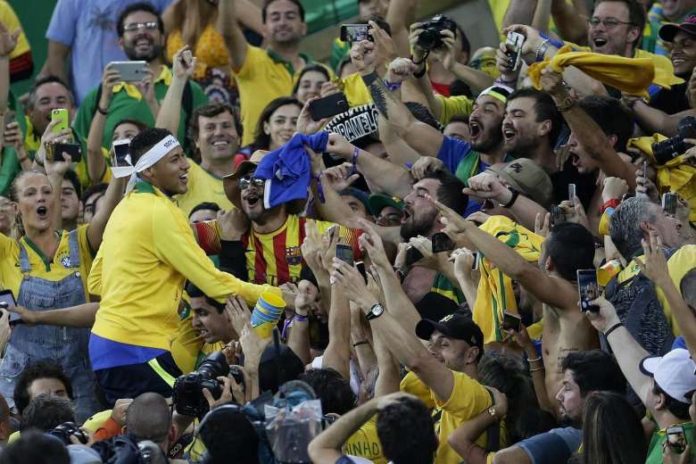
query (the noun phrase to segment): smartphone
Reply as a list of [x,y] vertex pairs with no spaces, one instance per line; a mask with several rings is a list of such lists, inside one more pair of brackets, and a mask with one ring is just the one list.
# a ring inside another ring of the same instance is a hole
[[512,66],[512,71],[517,71],[522,63],[521,56],[522,47],[525,40],[525,36],[517,32],[509,32],[507,36],[505,45],[507,50],[506,55],[507,55]]
[[[16,305],[16,301],[12,291],[8,289],[0,291],[0,308],[6,310],[9,308],[14,308]],[[9,312],[9,324],[12,326],[23,322],[20,315],[16,313]]]
[[674,425],[676,426],[669,427],[666,432],[667,438],[667,445],[673,453],[678,454],[682,454],[685,450],[687,443],[686,436],[682,425]]
[[643,161],[642,166],[642,176],[644,180],[647,180],[648,176],[647,169],[647,161]]
[[479,252],[478,251],[474,253],[474,259],[472,263],[472,269],[474,270],[478,270],[480,266],[481,256]]
[[113,165],[117,167],[129,166],[131,165],[130,150],[130,145],[131,139],[121,139],[113,142],[112,147],[113,145],[114,155]]
[[455,244],[449,237],[446,233],[442,232],[438,232],[433,235],[431,239],[432,243],[432,252],[437,253],[454,250]]
[[363,278],[367,284],[367,278],[366,269],[365,265],[363,261],[358,261],[354,263],[356,268],[363,277]]
[[344,42],[354,43],[359,42],[365,40],[373,41],[373,37],[369,31],[369,24],[343,24],[340,28],[340,40]]
[[56,125],[52,127],[52,132],[57,134],[69,128],[69,115],[68,110],[64,108],[58,109],[53,109],[51,113],[51,122],[57,121]]
[[349,107],[346,95],[342,92],[339,92],[310,102],[309,107],[310,115],[314,121],[318,121],[322,119],[332,117],[342,113],[348,111]]
[[53,161],[57,158],[62,161],[62,154],[67,153],[70,157],[72,162],[76,163],[82,160],[82,155],[81,150],[82,148],[80,144],[70,143],[54,143],[47,145],[46,154],[48,161]]
[[423,257],[422,253],[416,248],[412,246],[408,246],[406,252],[405,265],[410,266],[421,260]]
[[677,206],[677,195],[671,192],[667,192],[662,195],[662,208],[665,213],[672,216],[676,216]]
[[597,279],[597,274],[595,269],[583,269],[581,270],[577,270],[577,281],[582,311],[599,312],[599,307],[589,303],[600,296],[600,291]]
[[566,216],[564,210],[557,205],[552,205],[551,210],[551,216],[550,218],[551,222],[551,226],[555,226],[566,222]]
[[137,82],[142,81],[147,74],[147,61],[115,61],[110,63],[106,66],[110,67],[118,72],[122,81],[127,82]]
[[521,328],[521,316],[517,315],[506,310],[503,313],[502,329],[507,330],[512,330],[516,332],[519,332]]
[[568,197],[569,201],[575,204],[576,194],[576,185],[572,183],[568,185]]
[[354,258],[353,249],[350,245],[340,244],[340,243],[336,245],[336,257],[341,260],[352,266],[354,263]]

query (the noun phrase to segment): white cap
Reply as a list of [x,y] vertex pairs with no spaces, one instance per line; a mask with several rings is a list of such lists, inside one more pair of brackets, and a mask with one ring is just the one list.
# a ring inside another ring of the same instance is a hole
[[657,356],[644,358],[640,364],[640,368],[643,373],[654,378],[657,385],[667,394],[671,397],[680,402],[690,404],[690,398],[688,395],[696,390],[696,364],[691,358],[688,350],[679,348],[671,351],[662,357]]

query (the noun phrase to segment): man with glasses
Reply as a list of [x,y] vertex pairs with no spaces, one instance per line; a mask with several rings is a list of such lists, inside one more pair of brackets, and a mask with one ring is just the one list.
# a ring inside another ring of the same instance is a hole
[[[107,66],[104,70],[103,82],[85,97],[78,111],[74,125],[75,129],[80,137],[86,140],[94,117],[98,112],[105,117],[103,140],[104,148],[109,148],[115,126],[125,119],[137,121],[147,126],[154,126],[160,104],[173,80],[172,72],[165,64],[163,54],[165,40],[163,20],[150,3],[137,3],[126,8],[120,16],[116,25],[120,45],[130,61],[146,61],[148,70],[144,79],[137,83],[121,82],[112,78],[113,69]],[[178,140],[186,141],[186,126],[194,109],[205,104],[208,100],[201,88],[195,83],[189,82],[184,89],[178,129],[175,134]]]
[[[48,41],[48,50],[46,62],[40,75],[55,75],[67,82],[66,60],[71,54],[70,65],[72,72],[72,83],[79,104],[90,90],[99,83],[104,66],[111,61],[122,61],[126,59],[123,51],[119,46],[114,25],[121,11],[128,6],[138,2],[135,0],[58,0],[46,33]],[[151,4],[160,12],[168,6],[171,0],[152,0]]]
[[[273,285],[299,281],[303,263],[302,253],[300,248],[304,240],[307,218],[298,216],[304,210],[305,200],[297,200],[269,209],[264,207],[265,180],[253,177],[258,164],[267,152],[256,151],[250,159],[240,164],[234,173],[222,179],[225,193],[234,206],[246,216],[247,222],[241,218],[233,224],[228,220],[220,224],[222,240],[241,242],[245,251],[249,282],[260,284],[267,283]],[[356,231],[337,225],[340,243],[351,245],[356,261],[359,254]],[[336,224],[324,221],[315,221],[320,234]],[[248,232],[246,225],[249,221],[251,223]]]

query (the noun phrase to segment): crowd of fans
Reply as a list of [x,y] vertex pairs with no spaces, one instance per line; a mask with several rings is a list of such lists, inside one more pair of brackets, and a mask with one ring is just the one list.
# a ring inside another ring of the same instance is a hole
[[416,18],[416,0],[358,0],[359,18],[342,26],[325,63],[300,52],[307,28],[302,0],[120,0],[57,0],[47,32],[48,57],[27,95],[14,95],[9,84],[29,78],[34,67],[30,46],[10,5],[0,0],[0,289],[0,464],[124,463],[507,464],[611,463],[694,464],[696,455],[696,145],[696,0],[496,1],[490,9],[501,42],[472,51],[466,31],[448,16]]

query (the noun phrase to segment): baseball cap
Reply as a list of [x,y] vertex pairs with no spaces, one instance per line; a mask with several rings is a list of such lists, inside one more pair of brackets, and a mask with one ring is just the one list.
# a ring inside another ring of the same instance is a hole
[[640,364],[640,368],[641,372],[654,378],[657,385],[672,398],[682,403],[690,404],[690,393],[696,390],[696,364],[691,358],[687,349],[679,349],[675,349],[663,356],[653,356],[643,359]]
[[339,192],[339,196],[351,196],[355,198],[362,203],[365,208],[368,212],[370,211],[369,207],[368,196],[366,192],[353,187],[349,187]]
[[390,206],[402,211],[404,207],[403,201],[399,198],[394,196],[390,196],[383,194],[371,194],[368,199],[368,205],[370,213],[374,216],[378,216],[379,214],[385,207]]
[[525,158],[519,158],[501,166],[492,166],[487,169],[496,174],[511,187],[543,206],[548,206],[552,198],[553,188],[551,180],[547,173],[531,159]]
[[450,338],[455,339],[462,340],[473,346],[483,349],[483,335],[481,330],[475,322],[471,319],[461,315],[453,314],[444,317],[437,322],[427,319],[423,319],[419,321],[416,327],[416,335],[423,340],[429,340],[433,332],[437,331]]
[[667,42],[672,42],[677,33],[680,31],[684,32],[692,36],[696,36],[696,12],[689,13],[680,24],[666,24],[661,27],[658,34],[661,39]]

